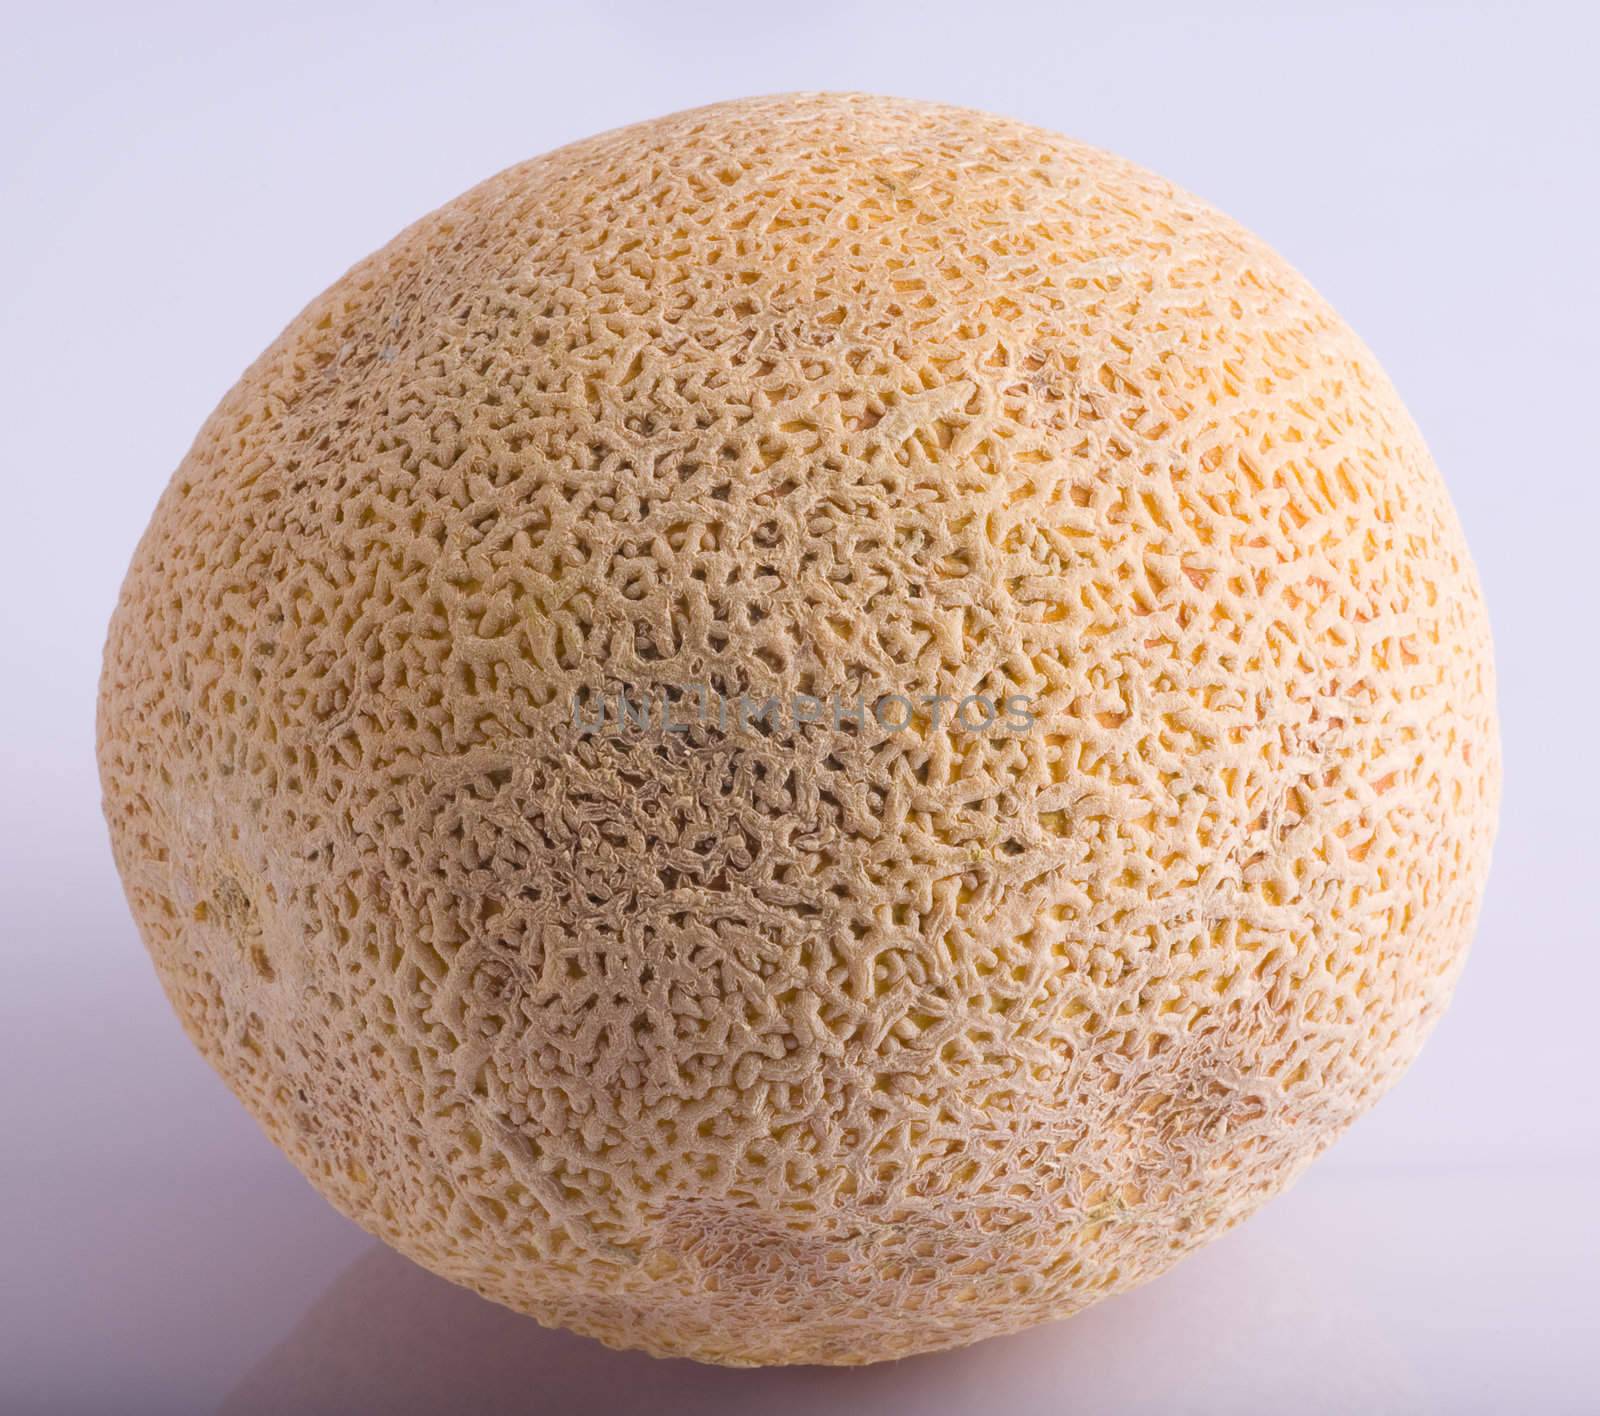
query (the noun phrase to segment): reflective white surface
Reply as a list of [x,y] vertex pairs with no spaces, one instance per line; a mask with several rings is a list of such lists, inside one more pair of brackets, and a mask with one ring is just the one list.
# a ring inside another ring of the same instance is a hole
[[[1135,7],[947,3],[564,7],[395,2],[384,7],[83,4],[13,16],[0,55],[0,389],[4,389],[0,849],[0,1412],[88,1413],[785,1412],[1579,1412],[1600,1410],[1596,1037],[1600,936],[1593,902],[1597,833],[1597,345],[1595,10],[1587,5],[1157,3]],[[727,1372],[621,1354],[533,1325],[410,1267],[331,1212],[266,1141],[189,1047],[160,994],[123,906],[98,813],[92,758],[92,701],[104,626],[135,538],[196,428],[233,379],[307,299],[403,224],[501,166],[590,132],[724,96],[809,87],[870,89],[968,103],[1055,127],[1125,153],[1219,204],[1282,249],[1365,336],[1395,379],[1443,466],[1482,573],[1497,637],[1507,768],[1504,821],[1480,936],[1455,1004],[1410,1076],[1288,1195],[1157,1282],[1068,1322],[960,1352],[859,1371]]]
[[[1331,1412],[1592,1411],[1597,1359],[1583,1352],[1595,1334],[1576,1312],[1530,1322],[1574,1238],[1594,1245],[1598,1229],[1587,1193],[1573,1177],[1545,1184],[1543,1214],[1529,1225],[1496,1225],[1493,1239],[1461,1241],[1507,1200],[1505,1179],[1487,1173],[1440,1184],[1436,1175],[1380,1176],[1311,1181],[1273,1213],[1160,1281],[1070,1320],[959,1351],[856,1371],[818,1368],[740,1372],[616,1353],[569,1334],[546,1331],[431,1276],[377,1244],[362,1252],[234,1388],[220,1409],[228,1416],[369,1410],[405,1415],[448,1411],[469,1391],[476,1412],[741,1413],[930,1412]],[[1469,1344],[1477,1374],[1466,1391],[1457,1369]],[[1575,1233],[1556,1208],[1586,1214]],[[1494,1265],[1495,1291],[1480,1282],[1485,1262]],[[1536,1406],[1522,1406],[1531,1389],[1543,1393]]]

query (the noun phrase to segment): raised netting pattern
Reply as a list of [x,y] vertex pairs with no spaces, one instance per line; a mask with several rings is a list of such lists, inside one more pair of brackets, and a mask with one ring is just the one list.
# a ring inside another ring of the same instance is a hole
[[[940,1347],[1070,1312],[1157,1272],[1279,1190],[1398,1075],[1445,1003],[1471,933],[1490,848],[1499,774],[1488,625],[1458,525],[1420,437],[1369,353],[1296,273],[1218,213],[1131,164],[1034,128],[966,111],[853,95],[732,103],[601,136],[509,170],[416,224],[318,298],[227,394],[175,476],[134,559],[106,648],[99,750],[116,855],[145,940],[188,1033],[280,1145],[336,1205],[419,1261],[498,1300],[611,1342],[723,1361],[862,1361]],[[573,705],[696,683],[730,698],[1025,695],[1028,731],[960,731],[935,716],[597,732],[574,725]]]

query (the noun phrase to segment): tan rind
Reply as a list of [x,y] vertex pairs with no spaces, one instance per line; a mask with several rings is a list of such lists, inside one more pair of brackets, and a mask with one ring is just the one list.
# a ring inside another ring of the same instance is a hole
[[[1471,935],[1494,832],[1499,766],[1489,628],[1460,528],[1420,436],[1373,357],[1296,272],[1236,224],[1132,164],[1032,127],[965,110],[855,95],[799,95],[726,104],[599,136],[506,171],[416,224],[313,302],[223,399],[174,477],[133,560],[107,642],[98,739],[106,811],[132,911],[188,1034],[282,1148],[333,1203],[422,1264],[514,1307],[615,1344],[727,1363],[862,1362],[951,1345],[1069,1313],[1158,1272],[1277,1192],[1400,1074],[1446,1003]],[[577,732],[573,697],[695,682],[754,696],[1025,695],[1036,721],[1019,733],[828,722],[784,731]]]

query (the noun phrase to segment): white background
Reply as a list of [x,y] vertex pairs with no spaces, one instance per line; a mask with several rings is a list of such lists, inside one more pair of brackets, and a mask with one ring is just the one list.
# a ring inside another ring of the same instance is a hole
[[[42,5],[8,18],[0,48],[0,469],[0,676],[0,904],[0,1409],[10,1413],[627,1412],[1571,1412],[1600,1410],[1597,1141],[1600,609],[1596,43],[1590,5],[1192,4],[634,5],[604,9],[392,2],[373,6]],[[960,1352],[862,1371],[730,1372],[616,1354],[500,1310],[393,1257],[323,1205],[193,1054],[163,1000],[123,904],[98,811],[91,726],[100,643],[124,567],[161,487],[227,385],[312,295],[418,215],[504,165],[593,132],[716,99],[800,88],[863,89],[977,105],[1058,129],[1133,157],[1241,218],[1305,271],[1379,354],[1431,442],[1479,563],[1496,631],[1506,756],[1503,824],[1480,935],[1454,1006],[1408,1078],[1286,1197],[1163,1279],[1068,1322]]]

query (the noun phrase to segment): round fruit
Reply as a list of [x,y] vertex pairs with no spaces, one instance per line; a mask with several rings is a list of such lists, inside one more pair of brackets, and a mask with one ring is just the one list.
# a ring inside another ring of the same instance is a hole
[[98,742],[108,818],[131,905],[170,996],[193,1040],[292,1159],[339,1208],[429,1268],[533,1315],[616,1344],[728,1363],[861,1362],[947,1346],[1069,1313],[1154,1274],[1276,1193],[1399,1075],[1445,1004],[1469,940],[1489,858],[1499,776],[1489,629],[1461,532],[1420,436],[1369,352],[1285,262],[1220,214],[1127,162],[1022,124],[948,107],[830,94],[734,102],[601,136],[508,170],[413,226],[314,302],[226,395],[174,477],[134,558],[107,644]]

